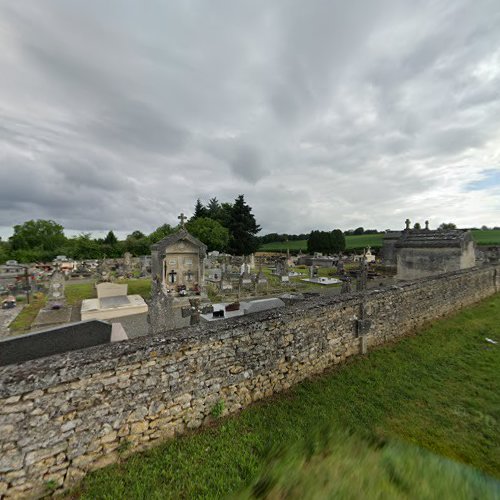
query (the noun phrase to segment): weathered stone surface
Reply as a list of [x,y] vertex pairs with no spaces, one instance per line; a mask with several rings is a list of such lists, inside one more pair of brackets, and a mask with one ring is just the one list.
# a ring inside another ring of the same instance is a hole
[[13,449],[8,451],[0,453],[0,472],[8,472],[18,470],[23,467],[23,456],[17,449]]
[[[493,265],[431,278],[394,287],[337,297],[312,297],[283,309],[213,324],[205,328],[198,326],[161,335],[136,339],[0,368],[0,496],[3,489],[24,497],[29,489],[44,488],[44,476],[69,485],[82,478],[86,471],[112,463],[119,457],[149,446],[156,440],[171,437],[210,420],[212,411],[217,401],[224,400],[225,412],[235,412],[254,401],[288,388],[306,378],[361,352],[358,319],[371,322],[363,337],[368,348],[396,339],[415,330],[427,322],[482,299],[500,290],[500,266]],[[121,444],[128,442],[125,452]]]

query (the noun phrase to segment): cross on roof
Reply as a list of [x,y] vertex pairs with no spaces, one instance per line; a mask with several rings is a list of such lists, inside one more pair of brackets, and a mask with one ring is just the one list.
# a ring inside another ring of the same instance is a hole
[[187,218],[182,212],[179,217],[178,215],[178,218],[181,222],[180,221],[181,227],[184,227],[184,223]]

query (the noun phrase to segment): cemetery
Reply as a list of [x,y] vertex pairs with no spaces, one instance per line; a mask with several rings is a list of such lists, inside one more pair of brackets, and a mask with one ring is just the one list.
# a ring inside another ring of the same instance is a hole
[[[281,391],[352,356],[364,355],[385,342],[395,340],[434,319],[499,291],[498,262],[485,253],[476,263],[476,252],[469,232],[460,231],[409,230],[389,233],[378,258],[368,246],[359,254],[311,255],[237,255],[207,251],[207,246],[188,232],[182,215],[180,228],[151,246],[151,259],[107,259],[74,264],[76,275],[61,270],[62,257],[52,270],[45,269],[44,299],[26,334],[3,336],[0,375],[7,383],[0,387],[0,395],[9,415],[21,416],[31,447],[24,449],[16,435],[0,437],[0,444],[14,450],[5,463],[9,474],[15,475],[21,456],[29,482],[10,481],[7,491],[22,492],[29,485],[40,485],[48,476],[61,485],[70,486],[89,471],[120,459],[114,450],[126,441],[132,450],[143,450],[159,440],[179,434],[209,422],[213,404],[223,399],[228,414],[238,411],[252,402]],[[54,417],[44,424],[46,435],[61,435],[62,441],[44,440],[29,432],[33,417],[16,404],[24,394],[38,394],[28,405]],[[84,402],[95,390],[96,381],[111,391],[94,400],[92,413],[87,412]],[[58,408],[74,408],[72,416],[86,425],[72,428]],[[55,469],[45,458],[64,453],[64,467]],[[19,376],[27,371],[38,374],[33,380]],[[101,414],[102,405],[120,410]],[[150,277],[139,278],[145,272],[149,266]],[[97,436],[87,429],[102,429]],[[55,391],[58,395],[53,401],[48,398]]]

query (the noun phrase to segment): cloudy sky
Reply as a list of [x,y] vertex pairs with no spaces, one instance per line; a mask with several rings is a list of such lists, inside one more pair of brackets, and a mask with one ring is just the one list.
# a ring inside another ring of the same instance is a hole
[[243,192],[264,231],[296,233],[319,229],[364,227],[399,228],[408,216],[412,221],[453,221],[462,226],[500,225],[500,2],[496,0],[400,0],[371,2],[366,0],[240,0],[130,1],[122,0],[0,0],[0,235],[9,236],[11,226],[33,218],[53,219],[74,231],[150,231],[165,222],[175,224],[180,211],[191,214],[196,198],[230,201]]

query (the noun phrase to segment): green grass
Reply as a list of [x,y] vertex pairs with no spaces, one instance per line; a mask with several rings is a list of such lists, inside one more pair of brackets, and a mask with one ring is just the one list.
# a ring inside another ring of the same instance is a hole
[[9,327],[10,331],[17,333],[29,332],[31,325],[36,318],[41,308],[45,305],[46,301],[46,296],[42,294],[34,294],[30,299],[30,304],[25,306],[21,311],[11,323]]
[[477,244],[482,245],[500,245],[500,230],[473,230],[472,232],[473,238]]
[[375,498],[388,499],[413,498],[494,499],[500,496],[500,483],[473,468],[448,460],[418,447],[391,440],[383,442],[370,443],[348,433],[336,431],[329,428],[309,437],[305,443],[287,450],[274,453],[259,476],[246,488],[234,495],[235,498],[246,499],[262,498],[279,499],[287,498],[300,499],[347,499]]
[[[338,482],[341,498],[361,498],[357,493],[364,483],[371,498],[394,498],[394,488],[399,488],[398,498],[464,498],[456,488],[461,474],[467,480],[458,487],[475,490],[468,498],[488,498],[480,486],[488,480],[473,471],[443,460],[433,454],[441,455],[462,464],[467,464],[493,476],[500,477],[500,345],[487,344],[485,337],[500,340],[500,294],[423,330],[420,335],[406,338],[360,357],[325,374],[300,384],[289,391],[252,406],[236,416],[223,419],[219,425],[164,443],[144,453],[134,455],[120,463],[90,474],[73,494],[89,498],[217,498],[243,490],[243,495],[259,484],[266,490],[287,481],[278,474],[270,483],[264,479],[274,465],[281,470],[287,461],[293,464],[298,478],[319,477],[318,481],[310,481],[321,499],[322,484],[330,474],[344,474],[347,480]],[[317,436],[325,435],[323,428],[340,443],[338,451],[327,442],[325,452],[312,446]],[[318,468],[307,465],[303,450],[310,449]],[[286,484],[293,484],[293,475]]]
[[[96,298],[96,292],[94,283],[72,283],[65,286],[65,294],[66,300],[69,305],[75,305],[85,299]],[[141,295],[144,299],[148,299],[150,296],[151,284],[151,280],[147,278],[143,279],[118,280],[117,283],[128,283],[128,294],[131,295],[137,294]]]
[[[346,249],[360,249],[368,247],[377,248],[382,246],[383,234],[375,234],[371,235],[362,235],[346,236]],[[307,240],[298,240],[296,241],[267,243],[260,247],[259,251],[286,251],[287,249],[291,250],[302,250],[303,252],[307,251]]]
[[[360,235],[346,236],[346,249],[350,250],[355,249],[362,249],[367,247],[378,248],[382,246],[383,240],[383,234],[375,234],[371,235]],[[269,251],[267,252],[278,251],[297,250],[307,251],[307,240],[297,240],[299,241],[279,242],[274,242],[265,244],[260,247],[259,251]],[[472,230],[472,236],[476,243],[480,245],[500,245],[500,230]]]

